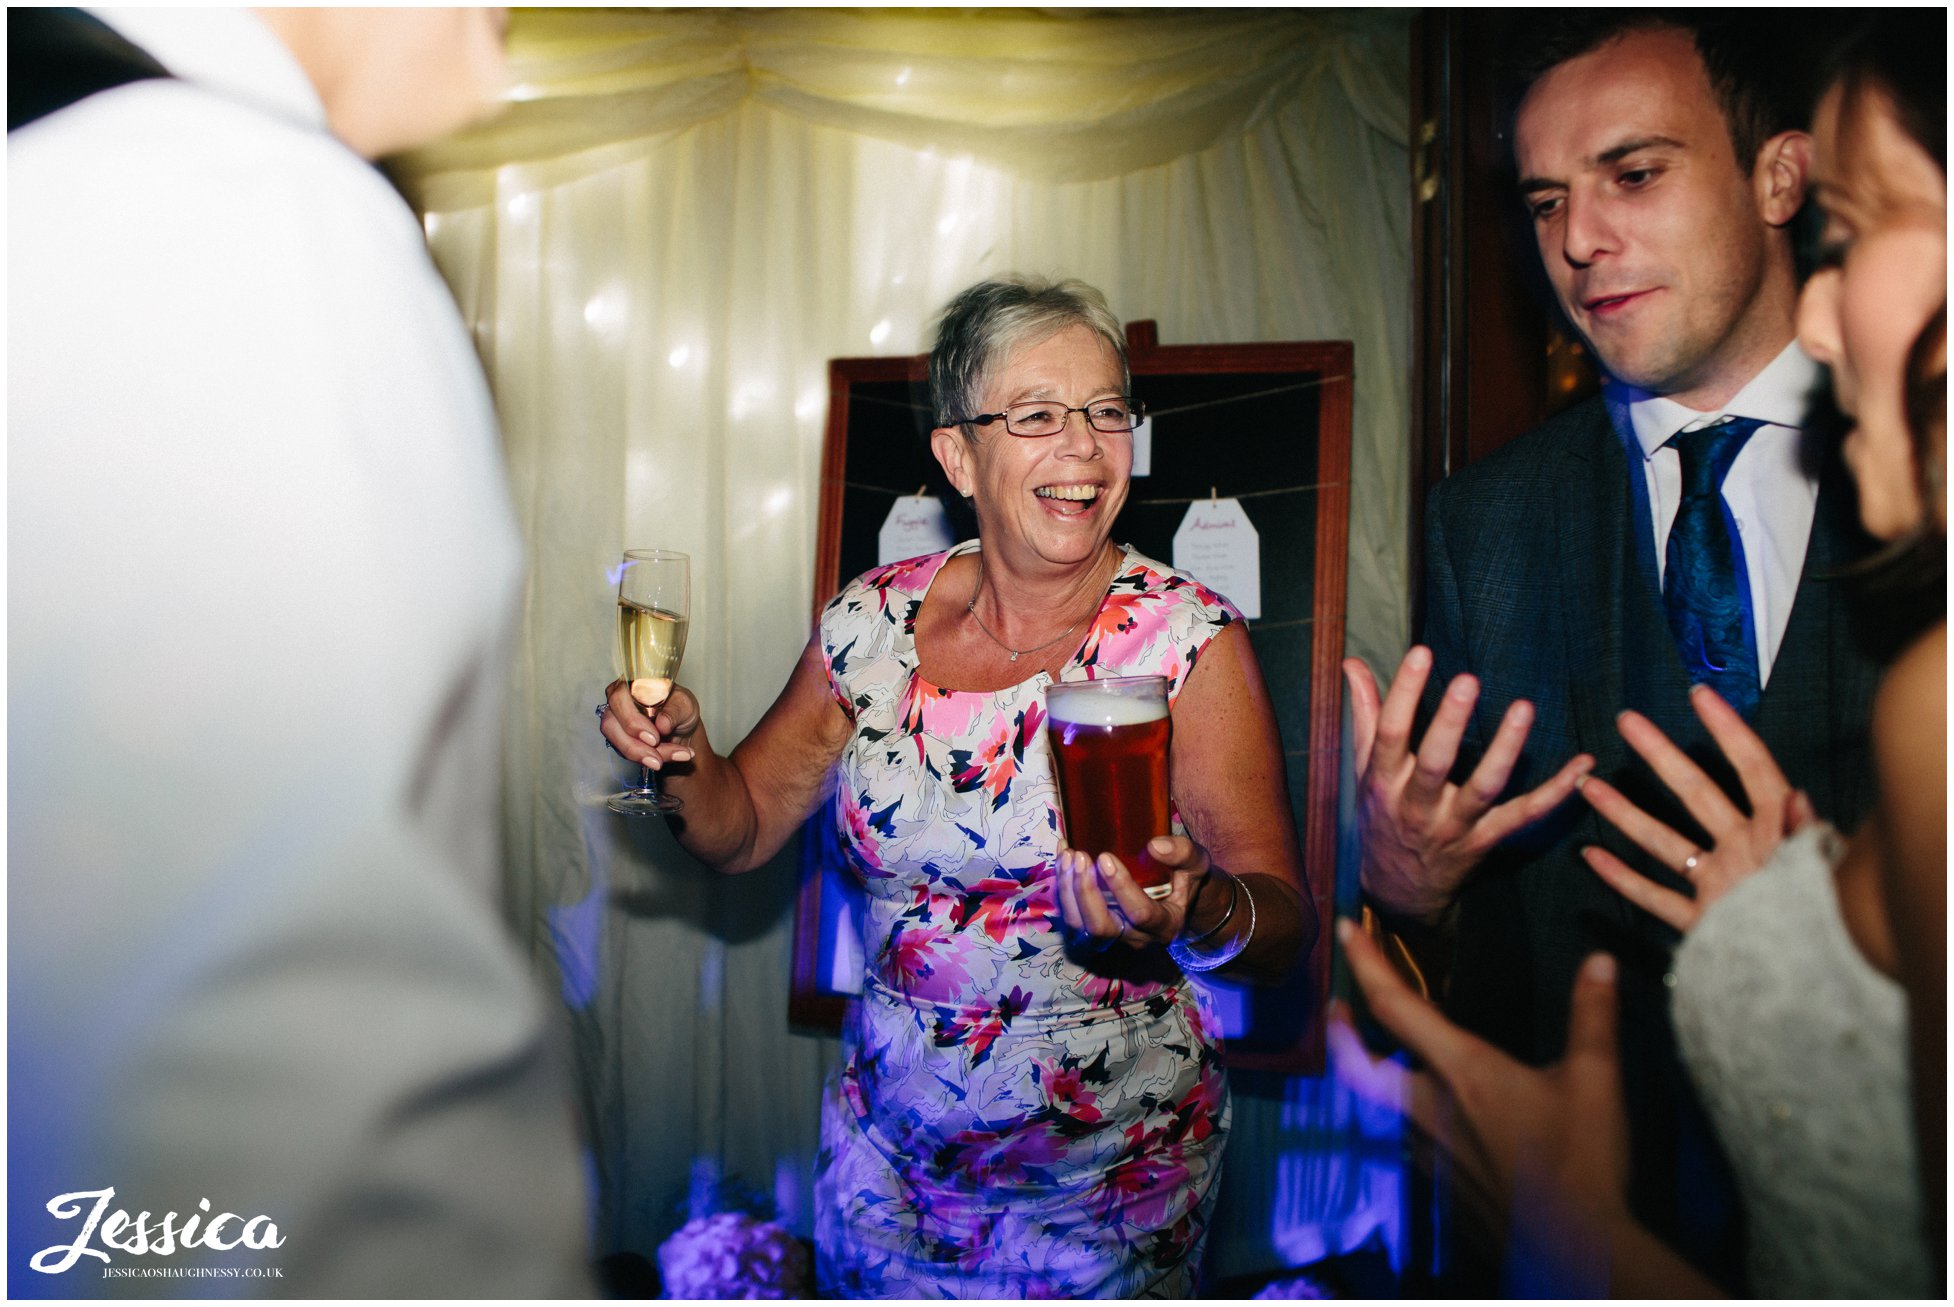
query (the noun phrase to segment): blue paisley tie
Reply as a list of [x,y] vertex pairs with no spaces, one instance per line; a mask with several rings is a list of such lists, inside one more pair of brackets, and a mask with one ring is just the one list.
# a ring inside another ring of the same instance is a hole
[[1721,484],[1745,442],[1764,423],[1754,419],[1731,419],[1696,431],[1678,434],[1670,442],[1680,455],[1683,494],[1667,541],[1663,594],[1672,632],[1691,682],[1708,684],[1745,717],[1750,717],[1761,694],[1752,604],[1741,545],[1721,495]]

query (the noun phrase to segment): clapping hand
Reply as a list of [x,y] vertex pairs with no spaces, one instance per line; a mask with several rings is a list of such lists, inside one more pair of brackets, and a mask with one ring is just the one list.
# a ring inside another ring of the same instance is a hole
[[1369,938],[1346,920],[1338,922],[1338,941],[1374,1017],[1426,1065],[1420,1072],[1368,1054],[1342,1003],[1334,1006],[1327,1039],[1337,1078],[1367,1100],[1397,1107],[1442,1154],[1464,1209],[1497,1245],[1511,1238],[1514,1258],[1559,1292],[1606,1291],[1607,1260],[1600,1250],[1612,1230],[1629,1221],[1625,1201],[1630,1154],[1616,1040],[1616,964],[1607,954],[1592,954],[1575,979],[1566,1054],[1547,1069],[1528,1067],[1457,1026],[1403,981]]
[[1415,755],[1409,748],[1418,702],[1432,667],[1431,651],[1416,645],[1406,655],[1383,701],[1367,665],[1355,658],[1342,664],[1350,690],[1364,851],[1362,886],[1373,901],[1390,912],[1422,921],[1437,921],[1452,904],[1466,876],[1493,847],[1561,804],[1595,760],[1578,754],[1541,786],[1503,803],[1498,802],[1531,728],[1534,708],[1522,699],[1508,706],[1492,741],[1464,785],[1449,782],[1480,689],[1475,678],[1465,674],[1453,679]]
[[1211,870],[1207,854],[1200,845],[1184,836],[1157,836],[1148,843],[1148,857],[1171,873],[1169,893],[1160,899],[1149,898],[1117,856],[1104,852],[1095,859],[1089,853],[1068,849],[1059,853],[1056,886],[1061,918],[1070,930],[1091,937],[1105,947],[1118,940],[1136,949],[1166,945],[1179,935],[1196,892]]
[[1678,798],[1713,841],[1706,850],[1637,807],[1614,787],[1590,775],[1579,788],[1596,811],[1654,859],[1682,875],[1693,886],[1694,898],[1658,884],[1599,847],[1585,847],[1581,854],[1593,871],[1625,898],[1679,930],[1687,933],[1709,905],[1764,865],[1780,842],[1815,816],[1808,797],[1791,787],[1763,742],[1712,689],[1698,685],[1690,694],[1693,708],[1736,771],[1752,811],[1747,818],[1716,784],[1650,721],[1633,711],[1621,713],[1617,724],[1624,739]]

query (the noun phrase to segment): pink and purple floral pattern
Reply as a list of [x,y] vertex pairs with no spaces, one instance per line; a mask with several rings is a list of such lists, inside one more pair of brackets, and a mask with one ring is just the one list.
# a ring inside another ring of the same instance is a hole
[[[856,728],[839,764],[834,809],[843,847],[867,889],[865,989],[847,1032],[846,1062],[825,1098],[816,1237],[823,1291],[847,1297],[1179,1297],[1192,1295],[1229,1115],[1225,1080],[1194,992],[1164,959],[1066,947],[1051,878],[1060,824],[1044,726],[1046,673],[999,692],[943,690],[920,677],[913,624],[929,586],[949,558],[974,545],[883,567],[851,583],[824,610],[820,635],[831,690]],[[1202,651],[1239,613],[1217,593],[1130,550],[1061,680],[1151,673],[1170,677],[1170,705]]]

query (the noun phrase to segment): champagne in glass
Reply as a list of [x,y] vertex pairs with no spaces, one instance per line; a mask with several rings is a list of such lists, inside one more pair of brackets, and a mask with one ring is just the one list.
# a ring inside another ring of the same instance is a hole
[[669,694],[683,653],[688,625],[686,616],[620,599],[618,607],[619,672],[628,682],[633,698],[647,707],[661,703]]
[[[689,622],[689,555],[665,550],[632,550],[625,553],[619,579],[616,658],[618,675],[627,681],[633,699],[649,713],[669,697],[682,658]],[[682,810],[682,801],[659,790],[656,771],[642,766],[640,785],[608,797],[610,810],[628,815],[668,815]]]

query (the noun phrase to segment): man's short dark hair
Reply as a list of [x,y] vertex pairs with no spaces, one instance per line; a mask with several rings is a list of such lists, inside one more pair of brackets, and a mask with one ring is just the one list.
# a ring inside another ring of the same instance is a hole
[[[1713,94],[1721,108],[1740,169],[1749,172],[1765,142],[1780,132],[1803,128],[1809,93],[1799,67],[1809,68],[1809,61],[1799,61],[1772,32],[1783,25],[1760,20],[1753,11],[1723,11],[1602,9],[1534,11],[1517,27],[1507,71],[1510,89],[1504,100],[1514,114],[1527,91],[1551,69],[1635,33],[1674,30],[1690,36],[1703,63]],[[1510,142],[1512,118],[1506,118]]]

